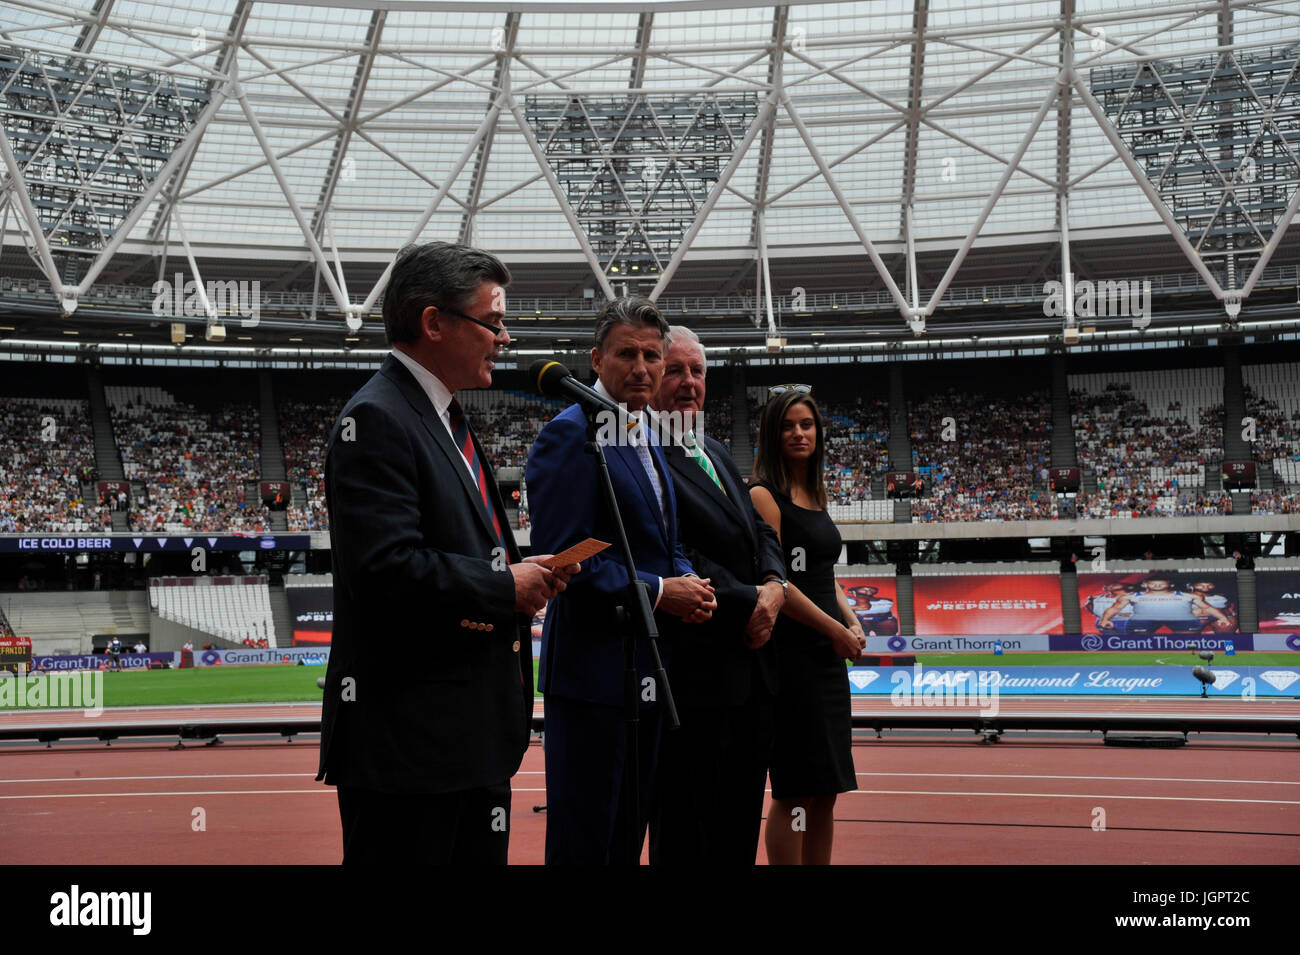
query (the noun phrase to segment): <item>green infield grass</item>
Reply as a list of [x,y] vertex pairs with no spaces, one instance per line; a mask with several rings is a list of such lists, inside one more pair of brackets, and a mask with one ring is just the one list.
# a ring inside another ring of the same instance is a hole
[[[326,673],[323,666],[253,665],[192,668],[180,670],[142,670],[110,671],[105,673],[103,707],[320,701],[321,693],[315,681]],[[1030,666],[1058,666],[1101,667],[1165,665],[1190,667],[1202,663],[1193,652],[1006,653],[1000,656],[981,653],[920,653],[916,657],[923,666],[1001,667]],[[1226,667],[1255,665],[1292,667],[1300,664],[1300,656],[1292,653],[1241,652],[1233,656],[1216,655],[1213,665]],[[17,707],[0,704],[0,710]],[[534,661],[534,683],[538,661]]]

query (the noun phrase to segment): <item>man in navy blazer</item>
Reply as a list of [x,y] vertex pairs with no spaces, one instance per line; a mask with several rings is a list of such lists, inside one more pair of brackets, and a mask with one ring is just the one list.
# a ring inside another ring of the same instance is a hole
[[396,258],[384,300],[384,321],[392,354],[345,406],[329,438],[325,471],[334,587],[334,630],[323,700],[319,779],[338,787],[345,865],[506,863],[512,777],[528,745],[533,704],[530,624],[532,615],[563,587],[575,565],[554,572],[539,563],[545,556],[520,559],[491,468],[455,396],[458,389],[490,386],[494,359],[511,338],[503,326],[506,268],[494,256],[466,246],[432,243],[405,247]]
[[[641,845],[656,793],[656,769],[662,728],[659,698],[646,646],[638,645],[637,675],[641,692],[639,739],[640,819],[630,820],[622,809],[625,754],[623,625],[615,609],[629,604],[626,569],[599,484],[596,460],[584,452],[588,425],[580,405],[572,405],[547,424],[533,446],[526,470],[534,549],[557,552],[592,537],[615,545],[584,563],[583,570],[549,606],[543,634],[539,680],[545,699],[545,746],[547,801],[546,863],[637,864],[640,850],[630,857],[629,829]],[[716,605],[708,581],[698,578],[677,542],[676,503],[670,473],[647,420],[646,427],[601,429],[605,437],[614,430],[616,441],[602,442],[639,579],[645,582],[661,628],[668,615],[691,623],[707,620]],[[668,325],[650,300],[636,296],[613,300],[596,319],[592,365],[600,380],[596,389],[639,416],[657,392],[663,372]],[[668,658],[671,648],[663,641],[660,648]]]

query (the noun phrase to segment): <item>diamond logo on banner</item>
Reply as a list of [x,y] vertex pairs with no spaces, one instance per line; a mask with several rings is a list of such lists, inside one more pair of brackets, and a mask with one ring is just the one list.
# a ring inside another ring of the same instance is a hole
[[189,548],[192,544],[194,538],[183,538],[186,548]]
[[209,545],[210,549],[214,549],[217,542],[218,538],[212,537],[207,538]]
[[858,668],[850,669],[848,676],[851,683],[858,688],[862,689],[868,686],[879,677],[879,673],[873,670],[857,669]]
[[1300,677],[1296,672],[1287,670],[1269,670],[1260,674],[1261,678],[1280,691],[1284,691]]
[[1224,690],[1236,680],[1239,676],[1238,672],[1228,670],[1211,669],[1216,676],[1216,680],[1212,687],[1217,690]]

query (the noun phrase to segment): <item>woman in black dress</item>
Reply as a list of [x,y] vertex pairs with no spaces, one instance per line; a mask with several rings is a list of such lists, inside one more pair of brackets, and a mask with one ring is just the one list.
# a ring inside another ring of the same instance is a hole
[[775,647],[780,683],[775,709],[775,734],[770,769],[773,802],[764,834],[769,864],[829,864],[833,839],[833,813],[837,795],[857,788],[851,743],[850,689],[844,660],[856,660],[865,646],[865,634],[832,573],[841,549],[841,537],[828,513],[823,471],[825,437],[822,419],[806,386],[778,386],[762,413],[752,501],[761,516],[779,533],[789,570],[789,594],[771,637]]

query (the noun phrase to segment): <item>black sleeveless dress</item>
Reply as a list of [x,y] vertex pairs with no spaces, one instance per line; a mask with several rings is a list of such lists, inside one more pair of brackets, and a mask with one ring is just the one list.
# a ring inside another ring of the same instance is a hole
[[[771,632],[780,681],[774,712],[775,734],[770,766],[771,787],[774,798],[832,795],[857,789],[851,745],[852,741],[850,690],[845,660],[837,656],[828,637],[782,614]],[[841,550],[841,537],[827,511],[801,508],[767,484],[763,484],[776,500],[781,516],[780,534],[791,583],[834,620],[842,621],[833,569]]]

